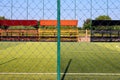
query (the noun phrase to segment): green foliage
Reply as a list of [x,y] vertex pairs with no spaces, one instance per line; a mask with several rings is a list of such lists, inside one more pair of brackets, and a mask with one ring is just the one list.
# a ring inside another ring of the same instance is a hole
[[110,16],[105,15],[101,15],[97,17],[96,16],[95,20],[112,20]]
[[82,30],[82,27],[78,27],[78,30]]
[[[57,29],[57,27],[55,26],[40,26],[40,29],[47,29],[47,30],[49,29],[54,30],[52,29]],[[60,28],[64,30],[71,29],[78,29],[78,27],[74,26],[75,27],[67,26],[61,26]]]
[[120,26],[112,26],[112,30],[120,30]]
[[39,29],[40,27],[40,22],[38,20],[38,25],[34,26],[33,28]]
[[85,20],[82,28],[85,30],[86,29],[90,30],[91,24],[91,19],[87,19],[86,22]]
[[[93,26],[93,31],[94,29],[98,30],[96,29],[101,30],[109,30],[114,28],[114,26],[96,26],[98,27]],[[95,20],[112,20],[110,16],[106,15],[101,15],[97,17],[96,16]]]
[[[89,18],[87,20],[86,18],[86,22],[85,20],[82,28],[84,29],[86,29],[90,30],[91,28],[91,19]],[[112,20],[110,16],[105,15],[101,15],[97,17],[96,16],[95,20]]]
[[0,16],[0,20],[4,20],[6,18],[4,16]]
[[[4,20],[6,18],[4,16],[0,16],[0,20]],[[1,30],[2,29],[6,29],[6,27],[0,25]]]
[[0,26],[0,28],[5,30],[9,28],[8,26]]
[[12,26],[7,29],[28,29],[26,30],[31,29],[36,29],[34,27],[30,26]]
[[120,30],[120,26],[98,26],[93,28],[96,30]]

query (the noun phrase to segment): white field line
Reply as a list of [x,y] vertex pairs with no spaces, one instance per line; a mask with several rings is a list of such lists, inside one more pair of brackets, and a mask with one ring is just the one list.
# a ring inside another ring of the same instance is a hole
[[[86,53],[91,52],[95,52],[93,51],[75,51],[70,53],[75,53],[84,52],[88,52]],[[111,53],[117,53],[119,52],[109,52]],[[104,52],[108,52],[110,51],[102,51]]]
[[[84,53],[95,52],[93,51],[81,51],[77,52],[78,51],[74,52],[70,52],[73,53]],[[114,54],[119,52],[114,52],[104,51],[101,53],[106,53],[104,52],[110,53],[114,53]]]
[[35,75],[33,74],[38,75],[36,74],[41,75],[56,75],[58,73],[15,73],[9,72],[11,73],[7,72],[9,73],[3,72],[1,72],[0,75],[28,75],[26,74],[31,75]]
[[[120,76],[120,73],[66,73],[66,75],[85,75],[88,76],[86,75],[91,76],[93,75],[94,76],[100,75],[98,76]],[[0,72],[0,75],[57,75],[57,73],[6,73],[2,72],[1,74]],[[65,73],[60,73],[63,74]]]

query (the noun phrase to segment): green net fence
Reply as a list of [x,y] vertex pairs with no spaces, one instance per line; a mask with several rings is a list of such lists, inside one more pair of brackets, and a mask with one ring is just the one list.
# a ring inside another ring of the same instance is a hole
[[[57,43],[52,41],[51,36],[54,34],[49,34],[54,30],[56,30],[56,28],[54,25],[54,29],[48,29],[44,27],[48,27],[48,28],[52,25],[44,25],[45,20],[57,20],[57,1],[55,0],[54,1],[48,0],[0,0],[0,20],[1,18],[0,27],[0,80],[56,80],[57,78]],[[40,22],[43,21],[43,22],[41,25]]]
[[[78,35],[73,34],[72,31],[75,29],[72,29],[71,33],[74,36],[76,36],[77,42],[61,42],[61,80],[118,80],[120,79],[119,70],[120,66],[119,63],[120,59],[119,61],[120,55],[119,57],[120,49],[120,38],[119,31],[120,33],[119,18],[119,10],[120,12],[119,5],[119,0],[73,0],[61,0],[61,20],[70,20],[68,19],[74,20],[78,20],[78,24],[75,26],[78,28],[78,33],[76,33]],[[77,32],[77,30],[75,31],[76,32]]]
[[120,59],[120,20],[119,22],[120,16],[119,17],[120,9],[120,0],[62,0],[0,0],[0,80],[119,80],[120,78],[120,63],[119,65]]

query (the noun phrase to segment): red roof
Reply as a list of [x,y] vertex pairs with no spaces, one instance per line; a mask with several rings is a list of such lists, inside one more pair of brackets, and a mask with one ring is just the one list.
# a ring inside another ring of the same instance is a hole
[[38,24],[37,20],[0,20],[0,25],[3,26],[36,26]]
[[[60,23],[61,26],[77,26],[78,22],[78,20],[61,20]],[[40,20],[40,26],[57,26],[57,20]]]

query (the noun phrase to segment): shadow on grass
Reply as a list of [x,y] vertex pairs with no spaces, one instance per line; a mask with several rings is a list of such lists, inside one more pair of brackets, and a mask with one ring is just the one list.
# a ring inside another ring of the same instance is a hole
[[63,75],[61,79],[62,80],[64,80],[67,72],[69,68],[72,61],[72,59],[70,59],[67,65]]
[[14,58],[5,62],[1,63],[0,64],[1,65],[8,63],[17,59],[18,58]]

